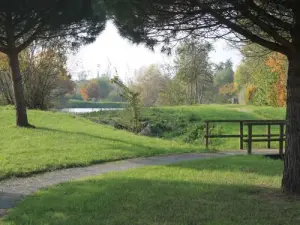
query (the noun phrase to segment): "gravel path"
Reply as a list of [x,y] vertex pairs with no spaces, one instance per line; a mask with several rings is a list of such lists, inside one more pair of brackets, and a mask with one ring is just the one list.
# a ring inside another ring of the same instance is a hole
[[90,176],[104,174],[113,171],[123,171],[128,169],[154,165],[160,165],[173,164],[185,161],[210,158],[223,157],[230,155],[246,154],[243,152],[236,152],[232,153],[228,152],[226,153],[191,153],[176,155],[159,156],[146,158],[139,158],[106,163],[87,167],[65,169],[46,173],[25,178],[14,178],[2,181],[0,181],[0,217],[4,215],[8,209],[13,207],[27,195],[31,194],[39,189],[48,187],[57,184]]

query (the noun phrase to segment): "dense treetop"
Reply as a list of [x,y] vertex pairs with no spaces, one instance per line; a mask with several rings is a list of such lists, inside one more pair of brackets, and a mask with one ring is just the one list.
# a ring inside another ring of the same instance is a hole
[[7,52],[11,47],[15,47],[18,52],[26,48],[32,41],[40,39],[47,39],[55,37],[66,38],[66,37],[74,44],[89,43],[95,40],[98,34],[105,28],[106,16],[106,12],[99,2],[88,0],[53,0],[49,1],[27,0],[12,0],[8,1],[1,1],[0,5],[1,9],[0,16],[0,43],[0,51]]
[[295,25],[295,13],[300,7],[295,0],[257,0],[178,0],[144,0],[134,1],[110,0],[107,4],[113,19],[123,35],[138,43],[146,42],[150,47],[160,41],[167,43],[173,38],[191,34],[203,37],[220,38],[227,38],[234,42],[239,41],[249,41],[258,43],[274,51],[278,51],[285,54],[292,54],[295,50],[296,40],[292,40],[292,34],[298,29]]

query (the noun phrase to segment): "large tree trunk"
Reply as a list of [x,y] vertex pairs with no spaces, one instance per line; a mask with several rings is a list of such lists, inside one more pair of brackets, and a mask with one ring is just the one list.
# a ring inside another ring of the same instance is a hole
[[289,65],[287,87],[287,127],[286,131],[287,135],[286,140],[286,147],[284,167],[284,172],[282,182],[282,188],[285,193],[290,194],[300,194],[300,56],[289,58]]
[[20,70],[19,62],[18,53],[13,52],[13,53],[8,54],[11,69],[12,73],[12,78],[14,94],[15,99],[16,115],[16,122],[17,126],[22,127],[30,127],[28,121],[26,108],[24,96],[24,90],[21,73]]

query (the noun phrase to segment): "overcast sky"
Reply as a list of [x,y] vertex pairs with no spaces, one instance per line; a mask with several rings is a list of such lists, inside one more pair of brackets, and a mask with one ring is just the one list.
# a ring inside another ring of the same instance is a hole
[[[121,37],[112,23],[108,22],[106,29],[97,39],[94,43],[81,47],[77,53],[69,57],[68,63],[68,67],[75,80],[77,78],[76,74],[81,71],[85,71],[89,74],[89,78],[97,77],[97,70],[102,74],[110,70],[113,73],[116,69],[120,77],[125,80],[132,77],[134,73],[134,71],[142,67],[155,63],[161,64],[165,63],[172,62],[172,58],[164,54],[160,53],[160,48],[157,48],[154,53],[142,45],[137,46],[131,43],[127,40]],[[231,48],[227,45],[225,41],[221,40],[215,43],[214,46],[215,50],[210,55],[211,61],[216,63],[230,59],[233,61],[235,67],[241,62],[241,56],[238,51]]]

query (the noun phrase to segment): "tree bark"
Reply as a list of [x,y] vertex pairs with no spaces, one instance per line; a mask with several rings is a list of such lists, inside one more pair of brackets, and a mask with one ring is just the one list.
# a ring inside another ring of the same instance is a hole
[[284,172],[282,182],[282,189],[284,193],[291,194],[300,194],[300,53],[299,56],[290,57],[289,60],[288,78],[287,85],[287,114],[286,118],[287,122],[286,135],[286,148],[284,166]]
[[19,62],[18,53],[14,52],[12,52],[8,54],[10,65],[12,73],[12,78],[14,94],[15,98],[16,116],[16,125],[20,127],[31,127],[29,123],[28,122],[26,106],[24,96],[24,90],[21,73],[20,70]]

